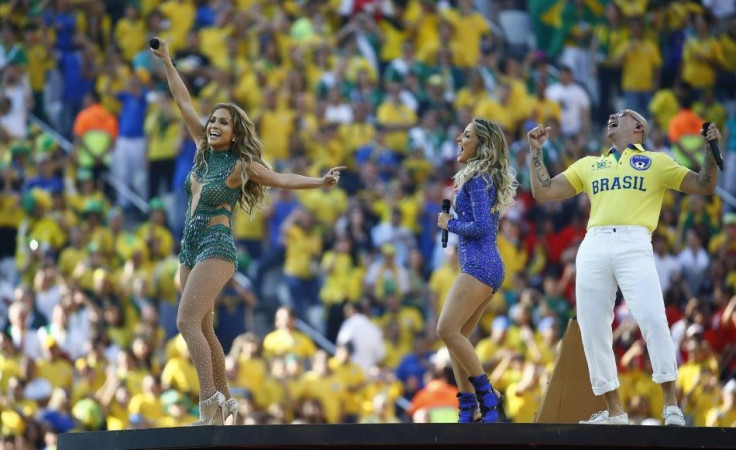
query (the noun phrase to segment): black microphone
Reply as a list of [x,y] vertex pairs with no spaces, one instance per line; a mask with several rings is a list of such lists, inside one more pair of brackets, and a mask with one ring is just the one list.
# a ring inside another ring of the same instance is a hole
[[[446,199],[445,198],[442,202],[442,211],[443,213],[447,213],[449,214],[451,204],[450,200]],[[442,248],[446,248],[447,247],[448,239],[448,230],[443,228],[442,233]]]
[[[160,47],[160,41],[158,38],[154,37],[155,38],[150,39],[149,44],[150,48],[156,50]],[[171,59],[172,64],[175,68],[176,66],[176,65],[172,57]]]
[[[724,169],[724,162],[720,151],[717,144],[715,140],[707,140],[712,153],[719,168],[722,172]],[[702,128],[702,133],[704,137],[708,129],[711,124],[710,122],[704,122]]]

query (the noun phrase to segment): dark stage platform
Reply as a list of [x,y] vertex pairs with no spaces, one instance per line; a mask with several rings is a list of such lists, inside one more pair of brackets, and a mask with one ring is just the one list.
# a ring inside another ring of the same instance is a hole
[[533,448],[544,449],[576,447],[611,449],[652,448],[681,449],[704,448],[736,448],[736,428],[675,428],[656,426],[591,426],[543,424],[497,424],[493,425],[473,424],[363,424],[359,425],[281,425],[259,426],[216,426],[77,433],[62,434],[59,438],[59,450],[172,449],[314,448],[321,447],[350,448],[363,447],[400,448],[404,449],[440,446],[468,449],[492,448],[513,449]]

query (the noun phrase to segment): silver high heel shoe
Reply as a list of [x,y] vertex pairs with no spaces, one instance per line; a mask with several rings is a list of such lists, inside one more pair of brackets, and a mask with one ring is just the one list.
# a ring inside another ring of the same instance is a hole
[[226,402],[224,395],[218,391],[209,398],[203,401],[199,402],[199,415],[200,419],[192,424],[192,426],[217,425],[224,425]]
[[223,424],[226,419],[231,415],[233,416],[233,420],[232,424],[235,425],[237,424],[237,418],[239,411],[239,402],[234,398],[232,397],[226,401],[224,407],[225,408],[224,415]]

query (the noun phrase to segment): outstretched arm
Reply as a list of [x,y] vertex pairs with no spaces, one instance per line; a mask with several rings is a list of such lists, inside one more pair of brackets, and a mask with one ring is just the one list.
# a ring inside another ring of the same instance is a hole
[[463,188],[467,190],[471,204],[471,220],[463,220],[458,218],[443,220],[444,223],[437,224],[442,228],[446,228],[450,232],[466,238],[478,238],[491,232],[491,210],[492,206],[491,197],[495,197],[495,186],[491,186],[489,193],[487,190],[486,183],[482,177],[474,177],[466,182]]
[[[346,166],[335,167],[329,170],[326,175],[320,178],[314,177],[309,177],[291,173],[277,173],[258,163],[253,161],[247,168],[249,180],[261,185],[265,186],[289,189],[305,189],[318,188],[324,186],[330,187],[336,185],[339,180],[340,172],[346,169]],[[236,167],[235,173],[239,173]]]
[[200,117],[195,109],[190,95],[174,64],[168,50],[168,44],[160,38],[156,38],[161,42],[158,49],[151,49],[151,52],[160,58],[164,64],[168,85],[171,93],[182,115],[190,135],[195,142],[201,138],[204,132]]
[[543,160],[543,155],[542,146],[548,139],[550,128],[539,125],[528,132],[528,136],[532,159],[530,166],[530,174],[532,194],[535,199],[543,201],[558,200],[563,200],[573,196],[577,193],[574,188],[563,174],[559,174],[551,179]]

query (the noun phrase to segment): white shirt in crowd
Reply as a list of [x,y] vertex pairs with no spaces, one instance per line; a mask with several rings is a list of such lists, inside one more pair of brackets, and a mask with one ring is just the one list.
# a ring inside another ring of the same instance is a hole
[[381,329],[371,321],[368,317],[361,313],[356,313],[344,321],[340,328],[337,338],[337,343],[340,344],[352,343],[354,351],[351,359],[364,370],[364,373],[368,373],[369,369],[381,361],[385,356],[385,350],[382,333]]
[[667,253],[661,256],[656,253],[654,255],[654,261],[661,287],[663,292],[667,291],[671,283],[671,280],[674,275],[681,272],[681,266],[678,258],[671,254]]
[[588,95],[584,88],[574,82],[567,85],[560,83],[554,83],[546,88],[545,93],[546,97],[560,104],[562,109],[561,126],[561,130],[564,135],[573,135],[577,134],[582,130],[583,124],[583,115],[590,107],[590,100]]

